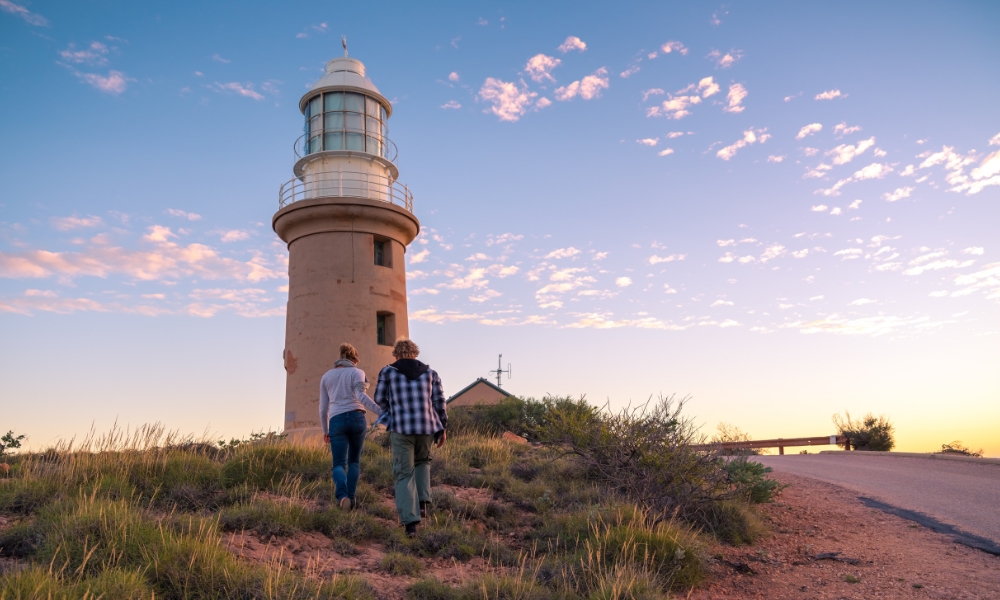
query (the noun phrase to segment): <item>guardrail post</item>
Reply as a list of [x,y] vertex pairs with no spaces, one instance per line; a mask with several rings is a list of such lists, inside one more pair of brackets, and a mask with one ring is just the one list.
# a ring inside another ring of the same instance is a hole
[[[779,451],[779,455],[784,455],[784,447],[783,445],[779,445],[778,447]],[[779,443],[781,439],[782,438],[779,438]]]

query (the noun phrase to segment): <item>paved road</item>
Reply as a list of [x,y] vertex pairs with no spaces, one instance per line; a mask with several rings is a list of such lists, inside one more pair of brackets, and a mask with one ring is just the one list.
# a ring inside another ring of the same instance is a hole
[[[756,459],[775,470],[829,482],[858,492],[861,497],[869,499],[869,505],[920,521],[936,530],[956,535],[956,540],[1000,555],[1000,465],[924,458],[862,455],[819,454],[811,455],[760,456]],[[962,539],[962,531],[972,535]],[[960,531],[949,531],[949,524]]]

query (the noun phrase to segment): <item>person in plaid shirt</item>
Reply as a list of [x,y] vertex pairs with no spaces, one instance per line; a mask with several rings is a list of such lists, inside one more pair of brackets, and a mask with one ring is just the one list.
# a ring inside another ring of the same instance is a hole
[[430,449],[433,442],[440,448],[446,441],[447,409],[441,381],[437,373],[427,365],[417,360],[420,348],[409,339],[399,339],[394,346],[393,355],[397,360],[380,371],[373,400],[382,409],[390,439],[395,483],[395,500],[398,514],[409,536],[415,536],[417,526],[431,501],[430,470]]

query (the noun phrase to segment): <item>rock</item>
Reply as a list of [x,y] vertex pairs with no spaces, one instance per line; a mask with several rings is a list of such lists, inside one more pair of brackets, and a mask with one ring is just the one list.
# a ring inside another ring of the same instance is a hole
[[520,444],[530,444],[525,438],[515,434],[509,431],[505,431],[501,438],[509,442]]

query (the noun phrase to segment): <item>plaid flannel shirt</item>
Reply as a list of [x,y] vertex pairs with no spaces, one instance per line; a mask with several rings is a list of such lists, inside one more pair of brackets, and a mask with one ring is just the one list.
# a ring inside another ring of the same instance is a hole
[[447,409],[441,381],[436,371],[429,369],[414,380],[409,379],[389,364],[380,371],[373,400],[382,408],[388,430],[405,435],[433,435],[447,427]]

